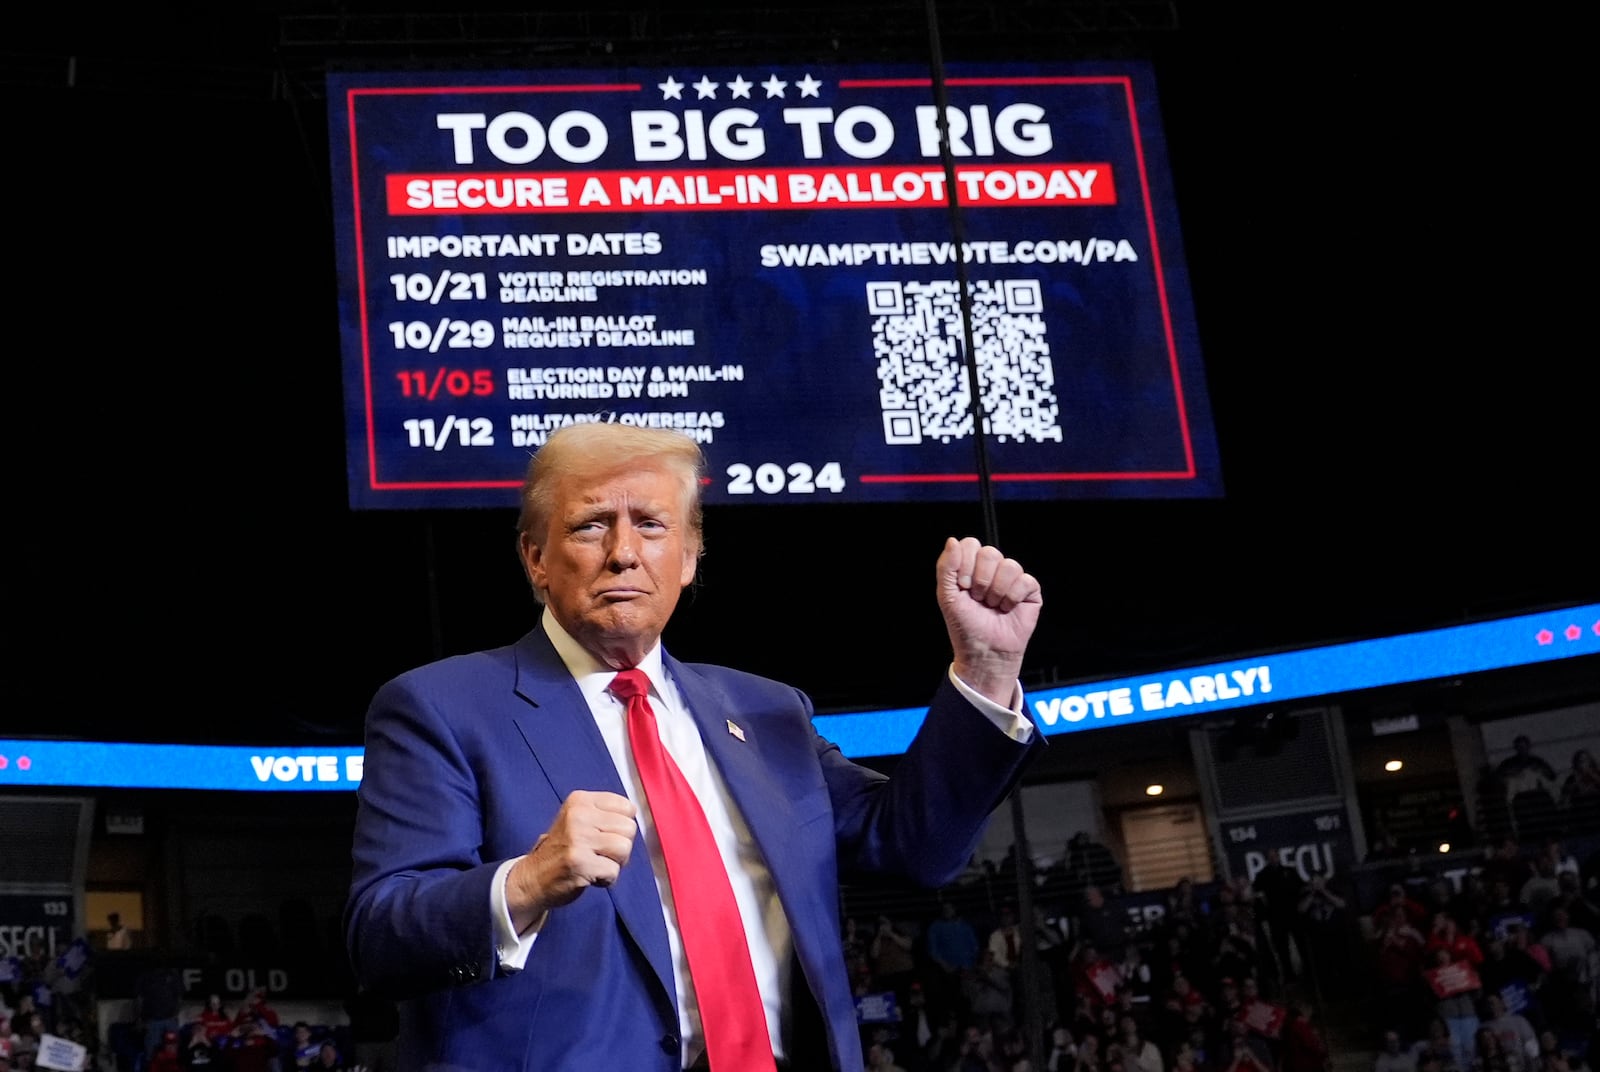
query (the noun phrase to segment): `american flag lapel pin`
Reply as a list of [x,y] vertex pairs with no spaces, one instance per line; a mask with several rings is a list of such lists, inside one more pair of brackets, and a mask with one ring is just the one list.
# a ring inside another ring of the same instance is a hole
[[745,741],[745,734],[741,727],[731,720],[727,720],[726,724],[729,733],[740,741]]

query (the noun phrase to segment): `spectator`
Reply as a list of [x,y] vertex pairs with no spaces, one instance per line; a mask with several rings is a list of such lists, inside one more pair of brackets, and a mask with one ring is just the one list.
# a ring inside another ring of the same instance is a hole
[[1509,936],[1489,939],[1484,963],[1479,969],[1485,993],[1498,992],[1511,1010],[1521,1012],[1532,1019],[1542,1019],[1538,996],[1548,972],[1538,959],[1530,953],[1525,930],[1518,926],[1511,929]]
[[1482,869],[1472,871],[1461,877],[1459,889],[1451,901],[1451,914],[1461,921],[1471,921],[1480,932],[1480,946],[1487,935],[1481,933],[1484,922],[1488,919],[1488,910],[1491,899]]
[[1120,896],[1123,892],[1123,877],[1122,868],[1109,848],[1094,839],[1088,831],[1079,830],[1067,842],[1062,863],[1065,871],[1068,894],[1080,893],[1090,886],[1099,887],[1105,895]]
[[987,950],[991,953],[995,964],[1009,970],[1020,964],[1021,935],[1016,906],[1010,902],[1006,902],[1000,908],[999,921],[989,934],[986,945]]
[[876,931],[868,948],[875,990],[894,992],[898,1008],[903,1009],[908,1006],[910,986],[915,977],[915,962],[912,952],[914,941],[898,924],[887,916],[880,916]]
[[1582,1026],[1585,1010],[1592,1011],[1597,947],[1595,936],[1586,930],[1572,925],[1569,911],[1558,905],[1552,910],[1552,926],[1539,940],[1538,944],[1547,951],[1550,967],[1542,1003],[1553,1021],[1564,1028],[1575,1029]]
[[147,969],[138,976],[135,983],[137,1012],[144,1034],[143,1052],[147,1060],[153,1058],[167,1032],[176,1032],[179,1028],[179,1015],[183,994],[182,982],[176,971],[169,966],[157,964]]
[[1076,1057],[1077,1045],[1070,1029],[1060,1024],[1052,1028],[1043,1066],[1044,1072],[1071,1072]]
[[259,1021],[274,1029],[278,1027],[280,1022],[279,1014],[268,1004],[266,987],[257,987],[235,1016],[235,1025],[246,1025]]
[[941,900],[939,918],[930,923],[926,931],[925,949],[933,968],[929,991],[930,1005],[934,1016],[942,1016],[958,1009],[962,974],[976,967],[979,948],[979,942],[976,931],[951,899]]
[[1384,1032],[1380,1049],[1373,1062],[1372,1072],[1417,1072],[1417,1065],[1413,1053],[1402,1048],[1402,1041],[1397,1031],[1390,1029]]
[[1102,954],[1114,961],[1119,960],[1127,940],[1126,915],[1108,905],[1104,892],[1099,886],[1090,885],[1084,888],[1082,904],[1072,931],[1081,940],[1090,941]]
[[[1048,1019],[1054,1020],[1069,1011],[1072,991],[1071,974],[1071,961],[1072,945],[1070,940],[1071,922],[1064,917],[1047,914],[1043,906],[1036,901],[1033,907],[1034,924],[1033,931],[1040,973],[1037,982],[1037,1003]],[[1018,972],[1017,984],[1022,983]]]
[[272,1027],[264,1018],[239,1022],[219,1046],[223,1060],[222,1066],[230,1072],[276,1072],[280,1047]]
[[1497,765],[1495,773],[1509,811],[1514,835],[1524,838],[1550,833],[1557,828],[1556,797],[1558,790],[1558,777],[1549,763],[1533,752],[1530,739],[1525,735],[1518,735],[1513,742],[1513,753]]
[[981,955],[978,966],[966,975],[964,991],[967,1006],[973,1018],[987,1030],[993,1031],[996,1027],[1010,1024],[1013,1012],[1012,972],[998,964],[993,948],[986,948]]
[[1535,873],[1525,881],[1518,894],[1518,899],[1537,921],[1550,903],[1561,893],[1557,870],[1559,862],[1548,851],[1535,857],[1533,863]]
[[1548,951],[1545,947],[1532,940],[1530,928],[1519,920],[1513,920],[1507,924],[1507,936],[1510,949],[1525,952],[1537,965],[1543,976],[1548,976],[1551,968]]
[[896,1062],[894,1052],[886,1042],[874,1042],[868,1047],[866,1055],[866,1067],[869,1072],[907,1072],[904,1068]]
[[1533,989],[1541,982],[1545,973],[1539,963],[1521,947],[1512,943],[1507,933],[1488,935],[1484,946],[1485,956],[1479,970],[1486,989],[1497,991],[1511,985],[1520,985],[1527,989]]
[[1419,930],[1427,923],[1429,917],[1426,907],[1411,897],[1405,887],[1397,882],[1389,886],[1385,900],[1372,911],[1372,919],[1375,928],[1381,932],[1390,919],[1397,916],[1403,918],[1410,926]]
[[1254,916],[1243,905],[1237,903],[1223,907],[1212,958],[1214,976],[1238,979],[1257,976],[1259,967],[1260,949]]
[[1534,914],[1519,899],[1516,891],[1510,889],[1504,879],[1496,878],[1490,883],[1490,900],[1485,910],[1484,921],[1485,929],[1491,933],[1501,933],[1509,935],[1514,927],[1531,928],[1535,921]]
[[1166,895],[1163,922],[1167,928],[1173,928],[1182,923],[1192,930],[1202,926],[1204,912],[1191,877],[1183,876]]
[[[33,1068],[33,1060],[39,1048],[42,1029],[36,1026],[37,1020],[37,1013],[28,1013],[20,1025],[14,1020],[14,1032],[10,1037],[10,1057],[18,1071]],[[19,1001],[19,1012],[23,1002]]]
[[1136,942],[1129,942],[1125,948],[1123,956],[1118,966],[1120,985],[1130,1000],[1143,1008],[1148,1009],[1153,997],[1153,972],[1145,957],[1144,947]]
[[349,1067],[343,1061],[335,1044],[331,1041],[323,1041],[320,1045],[317,1057],[310,1067],[320,1072],[346,1072]]
[[1482,879],[1492,899],[1496,880],[1503,880],[1509,890],[1518,891],[1532,874],[1532,866],[1522,855],[1516,837],[1503,837],[1481,867]]
[[[989,1059],[994,1055],[993,1046],[993,1034],[983,1026],[977,1023],[967,1025],[965,1029],[955,1063],[951,1066],[952,1072],[994,1072]],[[980,966],[984,958],[980,956]]]
[[1070,964],[1073,998],[1086,1004],[1090,1017],[1097,1020],[1100,1009],[1109,1005],[1121,983],[1119,971],[1115,963],[1103,954],[1094,941],[1084,936],[1074,949]]
[[1589,1072],[1589,1062],[1583,1060],[1581,1055],[1563,1045],[1559,1035],[1555,1034],[1554,1030],[1540,1030],[1539,1035],[1539,1054],[1533,1060],[1533,1072]]
[[1435,916],[1425,948],[1428,952],[1441,949],[1447,952],[1451,962],[1465,962],[1471,964],[1475,969],[1482,964],[1484,957],[1482,949],[1472,935],[1461,930],[1455,917],[1447,912],[1439,912]]
[[1397,1027],[1411,1035],[1423,1021],[1421,1011],[1420,968],[1426,939],[1409,921],[1409,914],[1402,910],[1392,910],[1382,914],[1380,929],[1374,943],[1376,984],[1372,994],[1377,1004],[1375,1011],[1380,1025]]
[[868,933],[868,928],[854,917],[848,917],[843,920],[842,949],[848,977],[853,985],[858,981],[870,981],[872,969],[869,951],[871,942]]
[[1198,1053],[1186,1040],[1179,1043],[1172,1053],[1171,1066],[1174,1072],[1197,1072],[1199,1067],[1198,1060]]
[[155,1052],[146,1066],[147,1072],[181,1072],[182,1067],[178,1033],[175,1029],[164,1033]]
[[999,1068],[1006,1072],[1033,1072],[1034,1068],[1027,1041],[1020,1029],[1014,1027],[1005,1032],[997,1041],[999,1060]]
[[955,1017],[945,1017],[936,1022],[934,1036],[923,1050],[925,1061],[921,1072],[949,1072],[959,1064],[963,1036],[960,1023]]
[[1548,907],[1552,913],[1557,906],[1567,910],[1570,925],[1587,931],[1600,938],[1600,907],[1583,893],[1581,876],[1573,870],[1563,870],[1558,875],[1559,893]]
[[289,1067],[296,1070],[310,1069],[317,1062],[321,1048],[320,1041],[314,1039],[310,1024],[305,1021],[297,1021],[293,1027],[292,1038],[289,1049]]
[[[1451,1037],[1448,1026],[1442,1018],[1436,1016],[1428,1022],[1425,1036],[1413,1044],[1409,1051],[1420,1071],[1426,1063],[1433,1063],[1439,1072],[1469,1072],[1475,1049],[1476,1031],[1466,1047],[1459,1047]],[[1466,1064],[1461,1063],[1464,1049]]]
[[1456,890],[1449,878],[1436,874],[1427,884],[1423,901],[1430,919],[1442,911],[1450,913],[1465,928],[1472,918],[1458,915],[1455,908]]
[[1313,1021],[1313,1007],[1306,1000],[1295,1000],[1289,1003],[1288,1012],[1281,1034],[1283,1042],[1281,1065],[1282,1072],[1331,1072],[1330,1049],[1325,1035]]
[[123,924],[119,913],[112,912],[108,914],[108,929],[105,941],[105,948],[109,951],[125,951],[132,948],[132,935],[130,930]]
[[1521,1063],[1513,1064],[1498,1036],[1485,1024],[1476,1032],[1474,1058],[1469,1072],[1520,1072]]
[[1304,940],[1298,926],[1300,921],[1299,902],[1307,883],[1297,870],[1272,857],[1253,878],[1252,885],[1257,905],[1257,918],[1265,927],[1267,940],[1265,952],[1269,954],[1274,979],[1285,983],[1298,978],[1300,971],[1299,947]]
[[1328,887],[1326,877],[1320,873],[1313,874],[1300,894],[1297,905],[1300,933],[1304,935],[1309,968],[1320,987],[1326,992],[1342,996],[1348,992],[1352,975],[1349,953],[1352,925],[1346,900]]
[[1486,1000],[1486,1015],[1480,1031],[1487,1030],[1495,1037],[1509,1067],[1508,1072],[1523,1072],[1528,1062],[1538,1052],[1537,1034],[1529,1020],[1521,1014],[1509,1010],[1503,995],[1497,992],[1490,992]]
[[902,1013],[902,1023],[898,1033],[896,1056],[907,1066],[907,1072],[930,1072],[933,1049],[939,1038],[939,1024],[952,1022],[951,1014],[939,1019],[933,1015],[928,1006],[926,994],[920,981],[911,983],[907,1006]]
[[1231,1018],[1224,1023],[1226,1032],[1217,1064],[1219,1072],[1275,1072],[1275,1064],[1269,1047],[1264,1039],[1252,1033],[1244,1020]]
[[1214,978],[1209,971],[1209,952],[1199,948],[1201,931],[1193,930],[1180,922],[1166,935],[1163,948],[1151,957],[1153,990],[1159,993],[1171,990],[1176,977],[1183,974],[1197,990],[1208,991],[1212,988]]
[[208,1033],[206,1025],[200,1022],[190,1025],[181,1055],[181,1063],[184,1069],[205,1069],[220,1068],[220,1061],[213,1038]]
[[1431,991],[1433,1019],[1440,1019],[1446,1024],[1454,1051],[1455,1064],[1464,1067],[1470,1064],[1473,1056],[1475,1035],[1480,1023],[1476,1005],[1482,988],[1474,962],[1466,958],[1456,960],[1448,946],[1436,945],[1429,952],[1430,966],[1424,974]]
[[1082,1036],[1079,1040],[1073,1066],[1073,1072],[1105,1072],[1106,1066],[1099,1036],[1092,1033]]
[[200,1011],[197,1022],[202,1029],[207,1039],[212,1043],[228,1034],[234,1025],[234,1018],[225,1010],[220,994],[210,993],[207,998],[204,1008]]
[[1571,767],[1562,784],[1559,801],[1566,812],[1566,829],[1568,833],[1593,832],[1600,827],[1600,765],[1588,749],[1580,748],[1573,753]]
[[1118,1020],[1118,1042],[1125,1072],[1165,1072],[1162,1054],[1154,1041],[1144,1038],[1135,1016],[1124,1014]]

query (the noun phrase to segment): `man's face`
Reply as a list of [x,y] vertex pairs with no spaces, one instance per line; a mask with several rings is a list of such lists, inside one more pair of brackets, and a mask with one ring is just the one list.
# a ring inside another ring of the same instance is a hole
[[522,551],[528,575],[563,628],[598,659],[617,669],[633,666],[652,648],[673,613],[682,590],[695,578],[698,538],[689,530],[684,480],[678,472],[659,464],[634,464],[624,467],[561,477],[555,488],[549,525],[539,544],[524,542]]

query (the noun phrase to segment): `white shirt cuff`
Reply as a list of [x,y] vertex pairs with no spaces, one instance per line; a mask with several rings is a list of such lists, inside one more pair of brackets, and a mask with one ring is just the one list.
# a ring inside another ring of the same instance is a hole
[[502,971],[521,971],[546,918],[542,917],[521,934],[517,933],[512,922],[505,887],[510,870],[522,857],[507,860],[498,866],[491,883],[491,909],[498,965]]
[[1023,713],[1023,692],[1020,682],[1014,683],[1010,707],[1003,707],[970,687],[956,674],[952,663],[948,672],[951,681],[961,694],[1002,732],[1015,741],[1025,744],[1031,741],[1035,728],[1032,722]]

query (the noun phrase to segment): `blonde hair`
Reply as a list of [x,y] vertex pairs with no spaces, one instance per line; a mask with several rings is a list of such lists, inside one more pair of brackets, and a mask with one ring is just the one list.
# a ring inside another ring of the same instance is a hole
[[703,547],[701,477],[705,464],[704,454],[694,440],[681,432],[616,423],[601,418],[590,422],[569,425],[552,433],[529,461],[522,486],[517,527],[519,548],[526,543],[541,545],[546,537],[556,487],[565,476],[599,473],[636,463],[656,462],[677,471],[683,479],[686,526],[698,549]]

